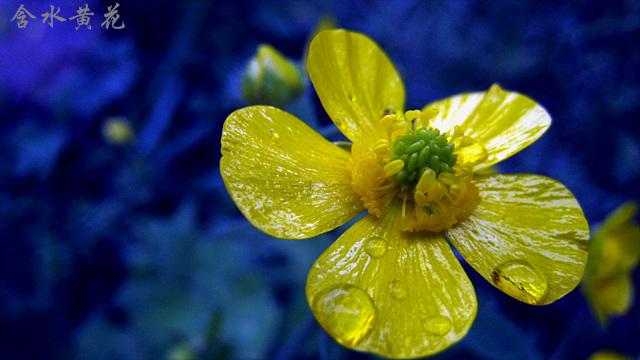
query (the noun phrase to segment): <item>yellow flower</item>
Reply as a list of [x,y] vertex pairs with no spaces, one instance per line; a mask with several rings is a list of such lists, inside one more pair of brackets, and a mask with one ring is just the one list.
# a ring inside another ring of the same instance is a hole
[[288,239],[308,238],[331,230],[368,211],[317,259],[308,276],[306,294],[315,318],[333,338],[346,347],[394,358],[413,358],[437,353],[463,338],[476,316],[477,304],[474,289],[446,239],[490,283],[518,300],[537,305],[550,304],[574,288],[580,281],[587,257],[588,225],[575,198],[562,184],[545,177],[527,174],[478,176],[473,174],[517,153],[544,133],[552,121],[545,110],[528,97],[493,86],[486,92],[461,94],[428,105],[423,109],[403,112],[405,94],[402,81],[386,54],[366,35],[340,30],[320,32],[311,44],[307,63],[309,75],[323,106],[339,130],[352,142],[351,152],[328,141],[294,116],[273,107],[257,106],[237,110],[226,119],[222,137],[221,175],[236,205],[252,224],[270,235]]
[[638,212],[637,202],[629,201],[616,209],[596,231],[591,242],[589,261],[587,265],[583,282],[583,289],[598,319],[603,326],[607,324],[609,317],[623,315],[627,313],[632,303],[633,295],[632,272],[637,267],[640,260],[640,225],[634,220]]
[[617,352],[609,350],[601,350],[591,355],[588,360],[631,360],[633,359],[629,357],[621,354]]

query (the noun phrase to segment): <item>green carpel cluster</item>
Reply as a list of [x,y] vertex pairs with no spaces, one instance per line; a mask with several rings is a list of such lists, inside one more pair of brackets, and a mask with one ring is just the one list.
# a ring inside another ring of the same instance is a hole
[[404,161],[404,168],[394,175],[397,181],[407,188],[415,188],[423,173],[427,168],[431,168],[437,175],[444,172],[455,173],[453,168],[457,159],[457,154],[453,154],[454,148],[454,144],[448,142],[444,134],[440,134],[439,129],[429,128],[421,128],[414,131],[410,130],[404,135],[397,138],[393,145],[393,152],[390,162],[399,159]]

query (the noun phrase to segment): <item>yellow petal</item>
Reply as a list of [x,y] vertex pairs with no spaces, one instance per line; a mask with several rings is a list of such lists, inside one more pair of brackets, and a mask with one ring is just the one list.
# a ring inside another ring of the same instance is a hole
[[254,226],[272,236],[291,239],[308,238],[336,228],[364,211],[357,195],[353,192],[346,174],[346,165],[349,153],[328,141],[294,116],[279,109],[265,106],[254,106],[234,111],[225,122],[221,141],[223,155],[220,164],[221,173],[228,191],[240,210]]
[[[467,93],[454,96],[429,104],[425,108],[433,108],[438,110],[437,114],[429,121],[429,125],[436,128],[450,136],[454,130],[454,126],[458,125],[464,130],[464,135],[474,140],[466,149],[474,159],[464,159],[470,162],[476,158],[478,163],[474,165],[474,171],[479,171],[507,158],[523,149],[538,139],[547,129],[551,123],[551,118],[544,108],[528,97],[519,93],[502,90],[499,86],[494,84],[487,92]],[[462,152],[464,149],[455,149]]]
[[597,292],[594,292],[593,305],[597,307],[605,316],[610,315],[621,315],[627,313],[632,303],[633,287],[631,277],[627,274],[620,274],[622,275],[608,279],[597,286]]
[[405,98],[404,87],[401,79],[388,57],[371,39],[362,34],[340,30],[321,31],[311,43],[307,62],[309,75],[325,110],[342,133],[353,142],[358,142],[365,136],[372,144],[386,134],[379,123],[387,108],[395,108],[399,113],[403,110]]
[[551,303],[575,288],[582,276],[587,258],[587,247],[589,235],[589,226],[578,203],[568,189],[555,180],[536,175],[521,174],[517,175],[492,175],[477,177],[473,180],[480,192],[481,202],[469,219],[461,222],[447,232],[448,238],[473,268],[492,284],[517,299],[530,304],[541,305]]
[[615,266],[616,270],[623,271],[631,271],[637,267],[640,256],[640,227],[635,218],[638,212],[636,201],[630,201],[621,205],[611,214],[607,218],[594,234],[592,242],[601,242],[602,249],[601,261]]
[[396,199],[381,220],[369,214],[352,226],[316,261],[309,274],[307,284],[307,298],[318,321],[338,342],[347,347],[393,358],[415,358],[439,352],[461,339],[467,332],[475,317],[477,308],[475,293],[471,283],[443,236],[431,233],[412,233],[399,231],[397,221],[401,212],[402,202]]

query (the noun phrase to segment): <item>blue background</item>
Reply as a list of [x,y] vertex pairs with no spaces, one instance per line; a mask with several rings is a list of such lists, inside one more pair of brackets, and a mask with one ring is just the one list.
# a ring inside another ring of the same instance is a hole
[[[296,241],[274,239],[255,230],[233,205],[219,176],[220,138],[224,118],[245,104],[239,94],[239,76],[259,43],[269,43],[294,60],[301,61],[307,40],[322,16],[334,17],[337,26],[367,34],[387,52],[405,81],[408,109],[419,108],[432,101],[463,92],[486,90],[492,83],[529,95],[549,111],[554,123],[540,140],[500,165],[503,172],[543,174],[561,181],[576,195],[592,228],[621,203],[640,196],[640,2],[636,0],[592,2],[522,1],[233,1],[203,2],[121,1],[118,10],[124,29],[99,27],[112,1],[7,1],[0,3],[0,359],[171,359],[183,350],[198,358],[371,358],[366,354],[346,351],[325,334],[312,317],[304,295],[306,273],[319,254],[343,231],[344,227],[315,239]],[[636,300],[628,316],[614,320],[605,330],[599,327],[579,289],[545,308],[529,306],[505,296],[466,266],[479,297],[479,314],[467,337],[436,357],[442,359],[584,359],[597,350],[612,349],[636,358],[640,352],[640,310]],[[332,127],[310,85],[298,103],[287,108],[324,133]],[[137,141],[128,147],[106,143],[100,129],[108,116],[122,116],[132,121]],[[87,2],[93,13],[91,31],[70,21],[43,25],[41,16],[52,4],[67,19]],[[23,30],[10,20],[22,3],[35,16]]]

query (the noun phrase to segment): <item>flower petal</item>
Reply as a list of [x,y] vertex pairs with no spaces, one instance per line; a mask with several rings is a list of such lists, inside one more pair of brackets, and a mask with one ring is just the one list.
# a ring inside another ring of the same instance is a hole
[[325,110],[342,133],[353,142],[358,142],[364,136],[372,143],[386,135],[379,121],[387,108],[394,108],[399,111],[403,110],[405,98],[404,86],[401,79],[388,57],[371,39],[364,35],[343,30],[330,30],[319,33],[311,43],[307,63],[309,75]]
[[467,93],[454,96],[429,104],[425,108],[434,108],[438,110],[437,115],[429,121],[429,125],[437,128],[442,132],[452,135],[456,125],[461,126],[465,136],[475,140],[466,150],[473,158],[475,172],[481,170],[507,158],[523,149],[535,141],[545,132],[551,123],[551,118],[544,108],[528,97],[518,93],[503,90],[495,84],[486,92]]
[[468,331],[476,315],[477,305],[475,293],[469,279],[443,236],[439,234],[400,232],[397,221],[400,216],[402,204],[401,200],[395,200],[381,219],[368,215],[353,225],[316,261],[309,274],[307,284],[307,298],[318,321],[336,340],[344,346],[393,358],[411,358],[424,356],[439,352],[461,339]]
[[469,219],[457,224],[447,232],[448,238],[472,267],[491,283],[513,297],[529,304],[540,305],[551,303],[575,288],[582,276],[587,258],[587,247],[589,235],[589,226],[578,203],[568,189],[555,180],[537,175],[520,174],[516,175],[492,175],[474,178],[474,182],[480,191],[481,202]]
[[227,189],[240,210],[254,226],[272,236],[295,239],[312,237],[340,226],[364,211],[358,196],[352,189],[346,171],[346,163],[350,156],[348,152],[331,143],[294,116],[276,108],[264,106],[254,106],[234,111],[225,122],[221,141],[223,156],[220,163],[221,173]]

